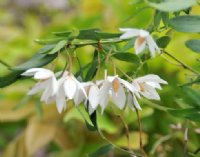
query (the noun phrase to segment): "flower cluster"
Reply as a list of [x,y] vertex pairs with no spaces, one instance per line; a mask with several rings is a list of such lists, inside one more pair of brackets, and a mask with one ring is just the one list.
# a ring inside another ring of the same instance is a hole
[[41,100],[47,104],[55,102],[57,106],[58,112],[61,113],[66,107],[66,102],[69,100],[73,100],[75,105],[78,106],[82,101],[88,109],[90,115],[96,110],[99,105],[102,109],[102,113],[107,106],[110,99],[120,110],[124,108],[126,104],[133,110],[136,108],[141,110],[140,106],[137,99],[140,99],[142,96],[148,99],[161,100],[156,90],[161,88],[160,84],[167,84],[167,82],[161,79],[159,76],[151,74],[141,77],[134,79],[131,83],[123,79],[118,76],[106,76],[105,79],[92,82],[79,82],[71,72],[65,71],[57,81],[55,74],[51,71],[47,69],[41,68],[33,68],[26,71],[21,75],[26,76],[32,76],[39,81],[28,93],[28,95],[32,95],[38,92],[43,91],[41,98]]

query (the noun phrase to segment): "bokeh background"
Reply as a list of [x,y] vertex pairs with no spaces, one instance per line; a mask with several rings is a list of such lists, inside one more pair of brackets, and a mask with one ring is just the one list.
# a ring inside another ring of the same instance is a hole
[[[0,0],[0,60],[4,61],[9,65],[13,66],[25,61],[35,54],[42,46],[33,41],[37,38],[46,38],[52,36],[51,32],[71,30],[76,29],[99,28],[105,31],[112,32],[118,32],[118,28],[125,27],[147,28],[153,21],[155,10],[142,4],[135,4],[136,0],[49,0]],[[39,103],[39,96],[35,96],[30,98],[26,96],[27,92],[34,83],[31,79],[16,82],[10,86],[0,90],[0,156],[6,157],[81,157],[88,153],[92,153],[106,142],[100,138],[96,132],[89,131],[85,125],[84,120],[79,113],[70,102],[66,111],[60,115],[57,111],[55,105],[46,105]],[[158,91],[161,96],[161,102],[142,100],[141,105],[143,109],[141,112],[143,131],[144,129],[143,142],[145,145],[145,149],[151,156],[162,157],[169,157],[182,156],[184,147],[184,127],[188,124],[186,120],[174,117],[165,111],[165,107],[178,108],[185,103],[185,96],[178,86],[191,80],[194,75],[180,66],[176,66],[160,56],[147,62],[148,68],[143,74],[153,73],[168,81],[169,85],[164,87],[162,91]],[[104,115],[98,115],[98,122],[100,127],[108,138],[121,147],[127,147],[127,140],[125,134],[125,129],[123,124],[117,115],[121,114],[130,129],[131,143],[131,148],[135,150],[139,150],[139,136],[137,120],[135,113],[127,109],[120,111],[116,109],[113,110],[108,108]],[[199,55],[186,48],[184,44],[188,39],[200,37],[199,35],[183,33],[172,32],[170,34],[172,39],[166,50],[197,70],[200,70],[200,64],[196,61]],[[188,150],[192,152],[200,146],[200,131],[198,130],[199,124],[195,123],[189,125],[189,133]],[[82,66],[92,60],[93,48],[87,46],[78,50],[77,54],[80,59]],[[50,68],[54,67],[57,70],[62,69],[65,63],[65,59],[63,55],[46,67]],[[119,152],[111,151],[105,156],[110,157],[125,157],[129,155]],[[133,71],[137,68],[132,65],[119,62],[124,71]],[[0,64],[0,77],[9,72],[6,67]],[[200,6],[194,6],[191,11],[191,14],[200,14]],[[74,72],[78,71],[78,66],[74,65]]]

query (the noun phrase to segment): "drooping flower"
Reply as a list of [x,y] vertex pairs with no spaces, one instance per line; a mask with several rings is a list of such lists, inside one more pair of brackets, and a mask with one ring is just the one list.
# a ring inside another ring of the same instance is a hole
[[159,76],[152,74],[150,74],[148,75],[134,79],[133,83],[132,83],[137,90],[138,90],[141,95],[148,99],[159,100],[160,100],[160,97],[156,90],[157,89],[162,89],[160,85],[161,84],[167,84],[167,82],[159,77]]
[[66,106],[66,97],[68,101],[73,99],[76,105],[78,105],[84,97],[87,98],[87,95],[84,88],[79,81],[75,78],[73,74],[66,71],[65,71],[61,78],[58,81],[58,88],[56,96],[56,102],[59,113],[61,113],[64,108],[65,110]]
[[123,109],[125,105],[126,101],[126,96],[125,92],[124,87],[129,90],[129,91],[134,92],[136,91],[133,85],[132,85],[128,82],[120,78],[116,75],[117,76],[108,76],[103,82],[99,92],[99,102],[102,108],[102,112],[103,112],[107,105],[110,97],[111,97],[113,102],[119,109]]
[[87,98],[83,97],[82,96],[82,101],[85,100],[84,103],[86,107],[87,108],[90,115],[96,110],[99,104],[99,92],[100,90],[98,86],[100,84],[96,82],[97,83],[91,82],[85,82],[87,83],[82,83],[83,86],[87,94]]
[[140,29],[128,28],[120,28],[120,32],[121,31],[125,33],[120,36],[120,39],[128,39],[133,37],[137,37],[136,38],[134,45],[135,50],[136,54],[137,54],[141,53],[145,48],[147,44],[149,48],[149,50],[150,52],[152,57],[155,57],[156,56],[156,52],[159,53],[160,53],[160,50],[156,43],[149,33],[148,31]]
[[40,100],[45,102],[47,104],[53,102],[57,91],[58,84],[54,74],[51,70],[46,69],[42,68],[32,68],[25,71],[25,72],[20,75],[25,76],[34,76],[34,80],[35,79],[40,81],[28,92],[28,95],[33,95],[43,90],[43,93]]

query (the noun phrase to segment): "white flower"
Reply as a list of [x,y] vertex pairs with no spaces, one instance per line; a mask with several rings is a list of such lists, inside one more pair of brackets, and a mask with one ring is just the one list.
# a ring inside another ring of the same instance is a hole
[[167,84],[167,82],[159,77],[159,76],[152,74],[151,74],[141,77],[135,79],[132,84],[133,84],[135,88],[139,91],[140,94],[149,99],[158,100],[160,100],[160,97],[156,90],[157,89],[162,89],[160,85],[161,84]]
[[84,103],[87,108],[90,115],[96,110],[99,104],[99,90],[100,92],[99,86],[98,88],[99,83],[88,82],[84,83],[81,83],[85,90],[87,94],[87,99],[85,96],[81,96],[81,99],[78,99],[82,101],[85,100],[85,102]]
[[67,99],[68,100],[72,100],[73,98],[76,105],[77,105],[82,101],[83,97],[87,98],[87,96],[85,90],[79,81],[75,78],[73,74],[66,71],[65,71],[61,78],[58,81],[58,90],[56,96],[56,100],[57,108],[60,114],[62,111],[62,110],[66,108],[66,97]]
[[111,97],[113,102],[119,109],[123,109],[125,105],[126,101],[126,95],[123,86],[127,88],[130,91],[134,93],[136,90],[133,85],[132,85],[128,82],[122,79],[117,76],[109,76],[105,79],[107,80],[104,80],[99,92],[99,101],[102,108],[102,112],[103,112],[108,103],[110,95]]
[[124,28],[120,28],[120,32],[121,31],[125,33],[120,36],[120,39],[128,39],[133,37],[137,37],[135,41],[134,47],[136,52],[136,54],[138,54],[144,50],[146,46],[147,44],[149,48],[149,50],[150,52],[152,57],[155,57],[156,53],[156,52],[160,53],[160,49],[158,47],[156,43],[148,32],[144,30],[140,29]]
[[129,91],[128,96],[128,102],[127,103],[130,108],[134,111],[135,111],[135,108],[141,110],[142,110],[140,106],[134,93],[130,93]]
[[27,76],[34,76],[34,80],[35,79],[40,81],[28,92],[28,95],[33,95],[42,90],[44,90],[42,95],[41,97],[41,101],[43,101],[48,104],[49,103],[53,102],[54,100],[55,95],[57,91],[57,85],[58,87],[57,81],[53,72],[47,69],[41,68],[33,68],[29,69],[20,75]]

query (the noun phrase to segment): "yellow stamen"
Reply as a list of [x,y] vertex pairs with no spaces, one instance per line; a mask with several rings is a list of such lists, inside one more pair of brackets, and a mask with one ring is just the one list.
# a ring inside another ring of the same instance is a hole
[[137,45],[138,47],[142,45],[144,43],[145,39],[144,37],[139,37],[141,36],[137,37]]
[[119,90],[120,84],[119,80],[116,78],[115,78],[112,83],[112,86],[115,93]]

